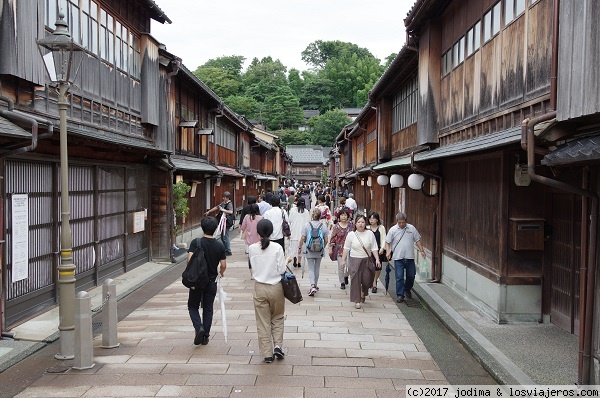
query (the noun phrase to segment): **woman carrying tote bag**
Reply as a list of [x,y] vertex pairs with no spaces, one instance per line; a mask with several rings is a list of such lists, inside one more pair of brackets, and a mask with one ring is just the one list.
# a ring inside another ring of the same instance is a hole
[[[381,269],[381,265],[378,254],[378,246],[374,235],[370,230],[366,230],[367,218],[363,215],[358,215],[355,221],[355,230],[349,233],[345,240],[341,266],[347,266],[350,278],[350,300],[355,303],[355,308],[360,309],[365,300],[374,278],[374,271],[370,269],[369,265],[371,252],[375,257],[376,261],[376,268]],[[350,250],[350,255],[347,254]]]

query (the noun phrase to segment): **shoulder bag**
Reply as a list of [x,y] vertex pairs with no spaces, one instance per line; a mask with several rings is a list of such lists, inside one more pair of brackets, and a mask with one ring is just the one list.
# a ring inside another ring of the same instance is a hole
[[291,236],[291,229],[289,224],[285,217],[284,211],[283,209],[281,210],[282,214],[282,232],[284,236],[285,237],[290,238]]
[[286,264],[286,271],[281,276],[281,283],[283,291],[285,298],[291,302],[291,303],[296,304],[303,300],[302,296],[297,280],[295,276],[288,266]]
[[372,255],[365,247],[362,242],[362,241],[356,232],[355,231],[355,235],[368,257],[369,261],[368,266],[370,270],[375,271],[382,269],[380,268],[382,267],[377,267],[376,261],[374,259]]
[[397,246],[400,242],[407,230],[408,226],[406,226],[400,238],[392,250],[391,249],[390,256],[390,261],[393,257],[393,253]]

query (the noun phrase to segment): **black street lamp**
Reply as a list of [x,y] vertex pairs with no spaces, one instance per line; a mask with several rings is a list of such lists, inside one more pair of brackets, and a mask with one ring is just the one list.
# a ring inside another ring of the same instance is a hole
[[60,352],[54,356],[58,359],[74,359],[74,314],[75,292],[75,273],[76,267],[73,263],[72,248],[72,234],[70,226],[70,219],[68,181],[68,157],[66,112],[69,104],[67,94],[70,87],[75,79],[84,55],[84,49],[74,43],[69,33],[68,24],[64,19],[64,15],[61,11],[55,24],[56,28],[53,34],[43,39],[37,40],[38,49],[44,61],[48,75],[51,81],[58,84],[58,105],[60,121],[60,156],[61,186],[61,260],[58,268]]

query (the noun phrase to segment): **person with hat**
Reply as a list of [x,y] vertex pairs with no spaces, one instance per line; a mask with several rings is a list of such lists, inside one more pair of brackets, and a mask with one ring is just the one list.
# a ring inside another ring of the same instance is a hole
[[230,246],[229,229],[233,226],[234,217],[234,213],[233,204],[230,199],[231,195],[229,191],[225,191],[222,196],[223,201],[221,203],[204,213],[204,216],[208,216],[218,211],[216,218],[220,220],[223,214],[226,218],[226,224],[224,229],[220,234],[220,238],[225,248],[226,254],[227,256],[231,256],[232,254]]

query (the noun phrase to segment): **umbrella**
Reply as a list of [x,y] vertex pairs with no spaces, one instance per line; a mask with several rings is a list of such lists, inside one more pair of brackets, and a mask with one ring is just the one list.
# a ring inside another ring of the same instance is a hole
[[225,342],[227,342],[227,326],[226,317],[225,306],[226,294],[223,289],[221,280],[222,278],[220,275],[218,278],[218,295],[221,307],[222,324],[223,324],[222,328],[224,336]]
[[226,217],[225,213],[223,213],[219,221],[219,224],[217,230],[218,230],[220,235],[224,235],[226,231]]
[[389,284],[390,280],[390,273],[392,269],[391,263],[389,261],[386,265],[385,274],[385,295],[389,294],[388,293]]

